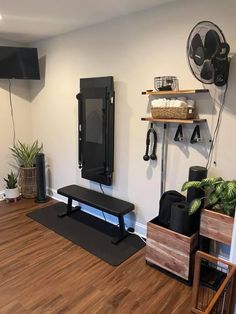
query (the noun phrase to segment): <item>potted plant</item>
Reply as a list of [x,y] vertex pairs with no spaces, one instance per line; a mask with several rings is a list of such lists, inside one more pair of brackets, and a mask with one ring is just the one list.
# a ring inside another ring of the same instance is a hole
[[16,201],[20,195],[18,186],[17,185],[17,175],[11,171],[10,174],[8,174],[7,178],[4,178],[4,182],[5,181],[7,185],[5,191],[5,195],[6,201],[12,200]]
[[200,234],[207,237],[218,241],[227,244],[231,243],[232,234],[236,202],[236,180],[230,180],[226,181],[220,177],[214,177],[212,178],[207,178],[200,181],[188,181],[184,183],[182,187],[182,191],[188,190],[190,188],[201,188],[205,192],[205,196],[201,198],[197,198],[193,200],[190,204],[189,209],[189,215],[194,214],[200,207],[204,200],[204,208],[201,213]]
[[19,166],[19,181],[21,189],[22,196],[26,198],[34,198],[36,195],[37,190],[36,179],[36,173],[35,160],[36,156],[42,149],[42,145],[39,145],[38,140],[37,140],[31,145],[25,144],[21,142],[20,141],[12,147],[10,147],[12,154],[16,159]]

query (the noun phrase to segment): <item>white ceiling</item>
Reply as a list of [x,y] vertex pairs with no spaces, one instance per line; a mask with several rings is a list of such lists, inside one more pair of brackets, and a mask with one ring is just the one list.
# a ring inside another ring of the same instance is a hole
[[91,25],[121,16],[151,8],[158,5],[177,0],[53,0],[4,0],[0,0],[0,13],[2,16],[0,23],[0,38],[23,43],[27,43],[40,40],[45,38],[63,33],[83,27]]

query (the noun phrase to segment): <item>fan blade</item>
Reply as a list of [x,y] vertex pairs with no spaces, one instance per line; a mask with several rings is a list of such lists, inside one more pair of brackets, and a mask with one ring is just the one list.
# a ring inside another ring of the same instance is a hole
[[200,74],[201,78],[207,81],[212,81],[214,76],[214,68],[211,62],[209,61],[205,61]]
[[214,30],[209,30],[206,34],[204,43],[204,47],[205,55],[206,59],[210,60],[211,59],[217,54],[220,48],[221,41],[219,36],[217,32]]
[[191,48],[193,52],[199,47],[203,47],[203,43],[201,38],[198,32],[197,34],[195,34],[191,42]]
[[196,64],[196,65],[201,66],[203,65],[205,59],[204,50],[202,47],[198,47],[195,51],[193,58],[193,59]]
[[202,41],[200,36],[197,32],[193,38],[191,42],[190,49],[190,56],[198,66],[201,66],[203,63],[205,58],[204,55],[204,50]]

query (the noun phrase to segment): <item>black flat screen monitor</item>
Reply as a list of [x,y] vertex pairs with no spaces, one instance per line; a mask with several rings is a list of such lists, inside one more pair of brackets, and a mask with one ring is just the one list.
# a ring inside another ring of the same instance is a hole
[[24,79],[39,80],[40,78],[39,66],[37,48],[33,48],[15,47],[0,46],[0,79]]

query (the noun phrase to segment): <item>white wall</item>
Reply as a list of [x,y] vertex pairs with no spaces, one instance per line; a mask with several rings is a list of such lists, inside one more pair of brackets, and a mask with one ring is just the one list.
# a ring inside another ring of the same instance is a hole
[[[10,153],[9,147],[13,145],[13,129],[11,115],[9,88],[9,81],[4,79],[0,79],[0,134],[1,138],[0,143],[0,191],[5,189],[5,183],[3,179],[9,173],[11,169],[15,172],[17,172],[16,164]],[[12,103],[14,115],[16,135],[16,140],[18,139],[24,142],[30,142],[31,140],[32,125],[31,124],[31,111],[29,99],[29,87],[27,81],[19,80],[11,80]],[[0,45],[7,46],[17,46],[17,43],[4,41],[0,41]]]
[[[83,186],[99,189],[97,185],[81,178],[77,163],[77,102],[75,97],[79,90],[79,79],[85,77],[114,75],[116,96],[115,133],[115,164],[114,183],[112,188],[104,188],[106,193],[134,203],[136,207],[136,218],[139,223],[144,224],[158,213],[160,178],[161,129],[158,124],[158,163],[145,163],[142,159],[145,148],[145,138],[148,124],[140,120],[141,116],[146,116],[149,109],[147,96],[142,96],[140,91],[153,88],[153,77],[163,75],[176,75],[179,79],[181,89],[201,88],[202,84],[194,78],[188,67],[186,56],[186,42],[193,25],[202,20],[209,20],[221,27],[231,47],[232,52],[236,51],[235,31],[236,27],[236,1],[203,0],[195,1],[186,0],[164,5],[145,12],[121,18],[33,44],[39,48],[39,53],[45,63],[45,81],[34,82],[31,87],[33,137],[42,141],[48,161],[50,176],[49,184],[51,188],[56,189],[65,185],[76,183]],[[200,116],[208,118],[208,123],[203,128],[204,143],[198,145],[176,144],[173,140],[176,127],[171,127],[169,135],[167,182],[167,189],[179,189],[188,176],[188,169],[192,164],[205,166],[210,131],[212,131],[215,123],[218,106],[214,107],[209,95],[197,96]],[[217,166],[210,171],[228,178],[236,178],[236,170],[235,166],[236,150],[234,146],[235,118],[233,83],[230,83],[217,149]],[[186,126],[188,141],[194,127]]]

